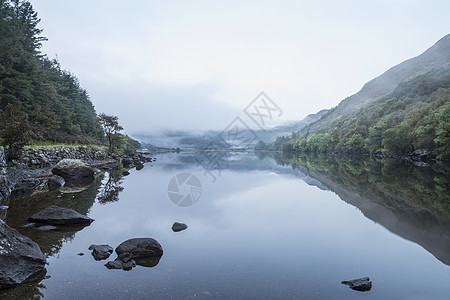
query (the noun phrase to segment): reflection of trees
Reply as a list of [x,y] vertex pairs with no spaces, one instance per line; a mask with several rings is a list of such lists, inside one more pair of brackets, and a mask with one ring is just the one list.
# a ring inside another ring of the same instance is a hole
[[[57,205],[63,207],[71,208],[82,214],[88,214],[89,210],[95,201],[96,197],[104,176],[102,174],[93,180],[85,182],[86,186],[80,181],[70,183],[62,191],[44,192],[38,193],[28,197],[23,197],[11,196],[9,200],[9,206],[5,221],[10,226],[16,229],[26,236],[30,237],[33,241],[37,243],[46,257],[49,257],[58,254],[64,243],[73,239],[76,233],[86,226],[59,226],[56,230],[46,231],[41,231],[31,228],[23,228],[22,226],[27,224],[27,220],[30,216],[51,205]],[[43,297],[41,290],[46,288],[41,281],[47,278],[45,270],[33,276],[24,283],[14,288],[0,292],[0,299],[39,299]]]
[[121,186],[122,182],[122,170],[118,170],[118,171],[106,173],[105,177],[107,177],[105,181],[102,185],[97,195],[97,199],[100,204],[105,204],[115,202],[119,200],[119,195],[121,191],[125,188]]
[[57,230],[47,231],[41,231],[30,228],[22,228],[22,226],[28,223],[27,220],[30,216],[51,205],[56,205],[62,207],[71,208],[82,214],[88,214],[90,208],[93,204],[102,181],[103,174],[92,181],[86,181],[87,187],[82,187],[80,182],[77,182],[77,188],[66,188],[66,191],[82,191],[70,193],[57,191],[38,193],[29,197],[19,197],[11,196],[8,211],[5,221],[8,225],[18,230],[23,234],[29,237],[40,246],[43,253],[47,257],[57,254],[60,250],[64,242],[72,240],[76,233],[86,226],[60,226]]
[[337,193],[342,200],[359,208],[364,215],[382,225],[392,232],[409,240],[416,242],[444,263],[450,265],[450,191],[450,165],[442,163],[432,165],[428,167],[417,167],[412,163],[396,159],[381,159],[357,157],[311,154],[302,154],[295,156],[284,156],[283,159],[290,162],[293,168],[319,181],[329,189]]
[[50,278],[50,276],[46,276],[46,269],[45,269],[35,274],[29,278],[23,283],[14,288],[5,290],[0,292],[0,299],[16,300],[29,299],[38,299],[45,298],[41,291],[42,289],[46,289],[46,286],[40,281]]

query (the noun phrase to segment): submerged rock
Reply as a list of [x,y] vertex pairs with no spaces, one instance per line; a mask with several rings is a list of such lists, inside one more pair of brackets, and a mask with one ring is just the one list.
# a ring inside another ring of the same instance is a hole
[[186,229],[189,227],[186,224],[182,223],[175,222],[172,227],[172,229],[174,232],[178,232]]
[[64,186],[63,186],[59,189],[61,193],[79,193],[88,189],[95,179],[94,177],[86,177],[82,178],[72,179],[66,182]]
[[123,159],[122,160],[122,165],[126,168],[131,168],[135,166],[134,163],[134,161],[130,158],[125,158]]
[[73,179],[87,177],[93,177],[95,170],[82,160],[76,159],[62,159],[53,167],[52,172],[53,174],[58,175],[66,179]]
[[112,254],[113,250],[113,249],[111,246],[107,245],[95,245],[93,244],[87,249],[92,250],[92,253],[91,253],[95,260],[97,260],[97,261],[106,259]]
[[342,281],[341,283],[349,286],[351,289],[359,291],[370,291],[372,286],[372,281],[370,281],[369,277],[362,277],[364,278],[355,279],[347,281]]
[[27,237],[24,236],[17,231],[9,227],[0,219],[0,290],[3,289],[13,287],[21,283],[34,274],[44,269],[46,261],[45,257],[37,244]]
[[94,221],[94,220],[86,216],[79,213],[72,209],[59,207],[54,205],[52,205],[37,213],[32,216],[28,219],[28,222],[40,223],[44,223],[54,225],[84,224],[89,224]]
[[50,225],[46,225],[42,226],[35,228],[40,231],[48,231],[57,229],[57,227]]
[[13,192],[17,195],[23,196],[32,194],[36,188],[37,188],[40,183],[40,180],[36,178],[26,178],[21,181],[16,183],[13,189]]
[[47,183],[48,187],[49,190],[52,191],[60,189],[63,185],[64,187],[65,181],[63,177],[56,175],[54,175],[49,178]]
[[124,264],[120,261],[114,260],[116,261],[110,261],[105,264],[105,266],[109,269],[122,269],[123,265]]

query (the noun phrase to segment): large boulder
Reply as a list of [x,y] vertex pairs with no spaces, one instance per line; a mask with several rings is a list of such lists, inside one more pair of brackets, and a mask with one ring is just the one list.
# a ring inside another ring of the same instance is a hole
[[9,227],[0,219],[0,290],[3,289],[13,287],[21,283],[34,274],[44,269],[46,260],[38,245],[29,238],[24,236],[17,231]]
[[52,172],[53,174],[58,175],[66,179],[73,179],[87,177],[93,177],[95,170],[82,160],[76,159],[62,159],[53,167]]
[[29,222],[38,223],[44,223],[54,225],[60,225],[83,224],[89,224],[94,221],[94,220],[86,216],[79,213],[72,209],[60,207],[53,205],[46,208],[35,214],[28,219]]
[[159,242],[152,238],[132,238],[121,243],[115,250],[115,251],[119,256],[124,253],[129,253],[132,259],[155,257],[163,255],[163,251],[162,247]]

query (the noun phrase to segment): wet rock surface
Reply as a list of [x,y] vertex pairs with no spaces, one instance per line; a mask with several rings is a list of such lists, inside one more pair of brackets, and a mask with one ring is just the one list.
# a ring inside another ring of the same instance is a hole
[[364,278],[360,278],[346,281],[342,281],[341,283],[347,285],[352,289],[358,291],[370,291],[372,287],[372,281],[370,281],[369,277],[362,277]]
[[122,269],[128,271],[135,267],[136,265],[140,265],[146,267],[153,267],[157,265],[159,261],[163,254],[163,250],[159,242],[154,239],[150,238],[134,238],[123,242],[114,250],[119,255],[116,259],[105,264],[108,269]]
[[95,260],[97,260],[97,261],[106,259],[113,253],[113,249],[111,246],[107,245],[98,245],[92,244],[88,249],[88,250],[92,250],[92,253],[91,253]]
[[3,289],[13,287],[23,282],[34,274],[44,269],[46,260],[38,245],[28,238],[8,226],[0,219],[0,290]]
[[129,253],[132,258],[144,258],[158,256],[163,256],[163,251],[162,247],[159,242],[152,238],[132,238],[121,243],[114,251],[119,255],[125,253]]
[[53,205],[46,208],[35,214],[28,219],[29,222],[38,223],[43,223],[53,225],[61,225],[84,224],[89,224],[94,221],[94,220],[86,216],[79,213],[72,209],[67,208],[63,208],[55,205]]
[[188,228],[188,226],[186,224],[182,223],[175,222],[172,226],[172,230],[175,232],[183,231],[184,230]]
[[64,178],[61,178],[63,177],[57,175],[53,175],[48,179],[47,184],[49,191],[52,191],[57,190],[64,186],[65,182]]
[[36,178],[25,178],[14,185],[13,191],[16,195],[23,196],[31,195],[34,191],[36,187],[40,184],[40,180]]
[[64,159],[60,161],[53,167],[52,172],[53,174],[58,175],[66,179],[74,179],[86,177],[93,177],[95,170],[93,168],[83,161],[79,159]]

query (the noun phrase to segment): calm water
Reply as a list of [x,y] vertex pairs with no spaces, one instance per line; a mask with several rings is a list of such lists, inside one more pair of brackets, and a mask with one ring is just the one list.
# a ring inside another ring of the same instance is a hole
[[[196,163],[197,154],[158,154],[156,163],[148,164],[140,171],[132,170],[130,175],[122,178],[106,173],[82,192],[45,194],[27,198],[11,198],[5,221],[38,243],[48,258],[46,273],[38,274],[32,282],[0,294],[0,298],[13,299],[43,298],[48,299],[203,299],[215,298],[234,299],[298,298],[311,299],[450,299],[450,182],[446,166],[418,167],[406,162],[326,156],[273,157],[262,154],[227,154],[227,165],[216,166],[207,173]],[[153,237],[163,245],[164,254],[157,266],[149,268],[139,266],[130,271],[108,270],[104,265],[107,261],[95,261],[87,248],[92,244],[108,244],[115,248],[120,242],[133,237]],[[51,204],[70,207],[96,220],[86,228],[67,228],[63,231],[43,232],[20,228],[29,216]],[[175,175],[185,172],[195,175],[202,184],[201,196],[195,205],[188,207],[175,206],[168,198],[168,184]],[[353,291],[339,282],[368,275],[374,283],[370,292]],[[189,229],[176,233],[172,232],[171,227],[174,221],[188,223]]]

